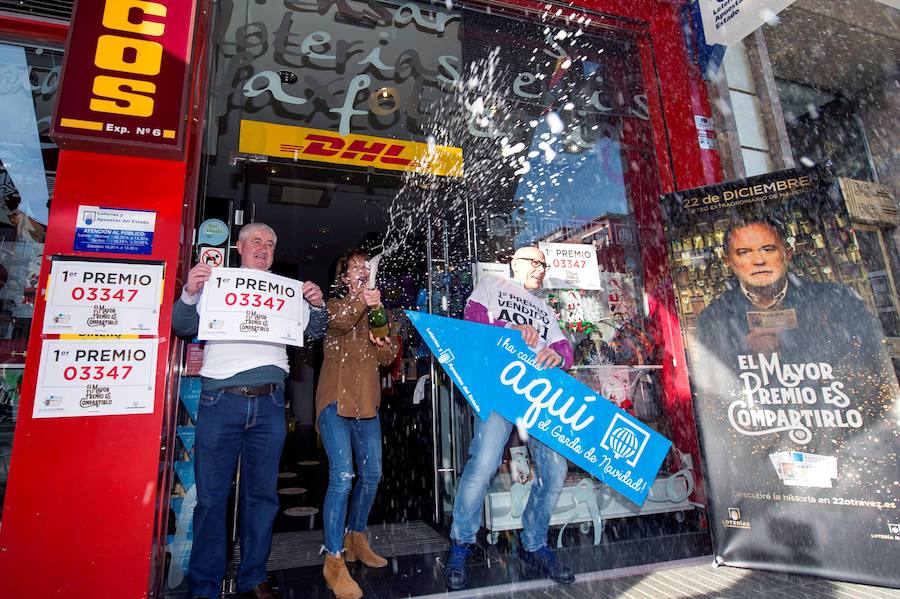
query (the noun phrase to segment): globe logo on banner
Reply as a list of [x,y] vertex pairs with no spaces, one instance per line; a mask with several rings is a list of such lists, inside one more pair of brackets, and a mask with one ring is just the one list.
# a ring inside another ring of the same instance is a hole
[[617,457],[632,458],[637,452],[637,438],[632,430],[624,428],[618,428],[613,432],[610,445],[612,450]]
[[477,416],[485,421],[492,411],[528,430],[528,434],[571,461],[638,505],[642,505],[672,443],[560,369],[541,370],[535,367],[535,354],[524,342],[519,333],[500,327],[407,311],[408,316],[440,364],[468,402]]
[[629,466],[635,466],[640,458],[645,445],[649,439],[649,435],[647,431],[635,426],[633,422],[620,414],[615,415],[599,445],[603,448],[610,450],[618,459],[624,459]]

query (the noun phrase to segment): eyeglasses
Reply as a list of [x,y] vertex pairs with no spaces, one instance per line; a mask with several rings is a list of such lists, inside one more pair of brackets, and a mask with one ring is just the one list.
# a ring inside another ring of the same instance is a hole
[[516,260],[522,260],[529,261],[532,268],[540,268],[545,271],[549,268],[548,264],[539,260],[535,259],[524,258],[516,258]]

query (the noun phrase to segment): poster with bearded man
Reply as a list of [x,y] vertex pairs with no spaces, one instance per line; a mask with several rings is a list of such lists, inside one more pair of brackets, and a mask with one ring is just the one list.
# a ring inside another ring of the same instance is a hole
[[723,564],[793,572],[888,586],[900,586],[900,460],[900,433],[896,377],[889,357],[875,299],[866,270],[867,256],[861,254],[837,181],[827,170],[798,169],[670,194],[663,198],[674,292],[689,358],[689,368],[702,449],[716,559]]

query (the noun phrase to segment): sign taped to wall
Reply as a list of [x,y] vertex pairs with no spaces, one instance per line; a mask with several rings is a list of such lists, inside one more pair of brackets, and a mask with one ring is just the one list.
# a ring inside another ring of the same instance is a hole
[[544,254],[548,269],[542,285],[546,289],[572,288],[585,289],[601,289],[602,285],[595,246],[588,244],[554,243],[540,243],[539,247]]
[[73,250],[78,251],[102,253],[118,253],[144,255],[151,254],[156,221],[156,212],[85,205],[80,205],[78,211]]
[[153,413],[157,355],[159,340],[154,338],[126,340],[45,340],[42,347],[33,412],[33,418],[50,418]]
[[163,264],[144,262],[136,263],[63,260],[54,260],[51,266],[42,334],[120,335],[157,335],[164,268]]

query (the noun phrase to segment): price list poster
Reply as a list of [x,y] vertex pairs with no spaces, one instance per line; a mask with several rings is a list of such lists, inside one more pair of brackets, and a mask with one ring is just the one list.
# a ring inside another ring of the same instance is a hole
[[887,586],[900,586],[900,492],[897,384],[861,255],[836,178],[825,169],[797,169],[669,194],[663,197],[670,265],[677,307],[688,352],[692,388],[709,493],[710,523],[718,563],[794,572]]
[[88,260],[71,260],[58,258],[53,261],[48,285],[39,373],[33,412],[33,418],[48,418],[153,413],[154,387],[159,340],[157,336],[164,269],[162,263]]

